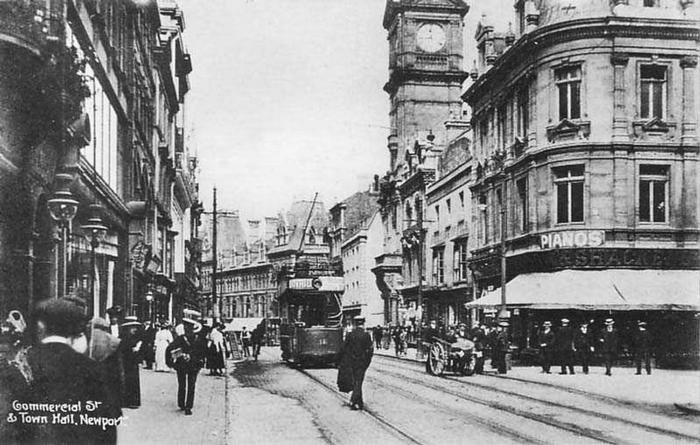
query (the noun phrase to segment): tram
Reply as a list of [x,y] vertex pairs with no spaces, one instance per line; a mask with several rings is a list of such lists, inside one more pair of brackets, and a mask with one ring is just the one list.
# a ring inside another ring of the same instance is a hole
[[281,318],[279,332],[282,360],[304,367],[314,365],[336,365],[343,342],[342,313],[341,295],[344,290],[343,278],[334,276],[323,276],[312,278],[285,278],[280,285],[279,301]]

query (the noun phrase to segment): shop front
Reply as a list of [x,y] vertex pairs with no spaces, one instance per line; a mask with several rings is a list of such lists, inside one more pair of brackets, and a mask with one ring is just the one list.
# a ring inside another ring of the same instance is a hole
[[[511,319],[511,330],[514,347],[523,352],[523,357],[536,354],[538,333],[543,322],[548,320],[557,328],[562,318],[569,318],[573,324],[588,323],[590,332],[594,335],[603,330],[605,318],[613,318],[620,337],[620,356],[622,360],[629,359],[631,338],[639,321],[647,321],[653,340],[657,365],[661,367],[698,367],[700,328],[700,272],[696,270],[653,270],[625,269],[584,270],[569,269],[549,272],[539,272],[520,274],[506,284],[506,306]],[[484,292],[482,297],[465,305],[469,309],[476,309],[483,318],[493,315],[502,304],[500,289]]]

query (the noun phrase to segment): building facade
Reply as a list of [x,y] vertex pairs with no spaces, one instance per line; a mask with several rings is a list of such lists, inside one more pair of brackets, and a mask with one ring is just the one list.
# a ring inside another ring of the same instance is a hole
[[[174,246],[191,235],[173,229],[173,212],[186,228],[193,215],[187,210],[197,202],[190,157],[175,166],[176,128],[184,128],[182,117],[191,63],[182,43],[183,22],[175,3],[49,0],[45,1],[8,1],[0,5],[0,50],[2,54],[3,126],[6,130],[0,153],[2,201],[0,264],[2,288],[0,310],[17,309],[28,312],[40,299],[71,296],[83,299],[90,315],[104,316],[108,307],[120,306],[126,314],[142,317],[173,316]],[[182,180],[190,184],[187,196],[181,196],[174,213],[172,190],[178,170]]]
[[[521,0],[516,3],[516,30],[499,32],[483,21],[475,32],[479,48],[478,73],[463,98],[473,108],[474,164],[471,188],[474,247],[470,261],[479,295],[486,297],[473,306],[497,310],[505,302],[511,319],[519,348],[527,348],[543,319],[562,316],[601,324],[600,319],[614,314],[623,333],[642,318],[659,330],[661,322],[683,327],[674,349],[697,348],[697,309],[698,255],[698,13],[695,1],[593,0],[574,4],[570,2]],[[649,295],[649,276],[658,294]],[[531,284],[541,286],[533,293]]]
[[460,0],[437,0],[431,1],[401,0],[387,2],[383,24],[388,33],[389,47],[389,80],[384,88],[390,99],[390,133],[388,139],[390,159],[390,172],[379,181],[381,216],[385,231],[384,251],[375,260],[374,272],[387,308],[386,323],[414,324],[419,327],[424,310],[423,291],[430,271],[426,267],[426,258],[430,251],[426,244],[430,221],[426,217],[426,188],[435,181],[440,155],[454,135],[446,122],[462,120],[462,103],[460,99],[462,83],[467,76],[463,69],[464,40],[463,35],[463,20],[469,9],[468,5]]

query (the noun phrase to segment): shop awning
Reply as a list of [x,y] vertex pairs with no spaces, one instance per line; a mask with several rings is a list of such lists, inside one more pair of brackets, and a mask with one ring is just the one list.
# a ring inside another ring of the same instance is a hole
[[[598,310],[655,310],[700,311],[700,270],[629,270],[611,269],[597,271],[567,270],[545,273],[535,273],[519,275],[506,284],[506,305],[510,308]],[[501,303],[501,293],[499,288],[480,298],[465,305],[469,308],[490,308],[499,307]]]

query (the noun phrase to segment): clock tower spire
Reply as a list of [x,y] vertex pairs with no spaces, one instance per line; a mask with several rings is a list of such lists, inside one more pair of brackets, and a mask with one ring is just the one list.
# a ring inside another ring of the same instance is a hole
[[390,97],[390,134],[388,140],[391,172],[396,172],[404,159],[407,147],[412,147],[417,139],[423,139],[431,130],[435,137],[435,146],[445,146],[447,142],[443,123],[453,116],[461,116],[462,105],[461,96],[462,83],[468,75],[463,68],[464,41],[463,36],[463,19],[470,7],[462,0],[387,0],[383,22],[384,28],[388,31],[389,51],[389,79],[384,88]]

